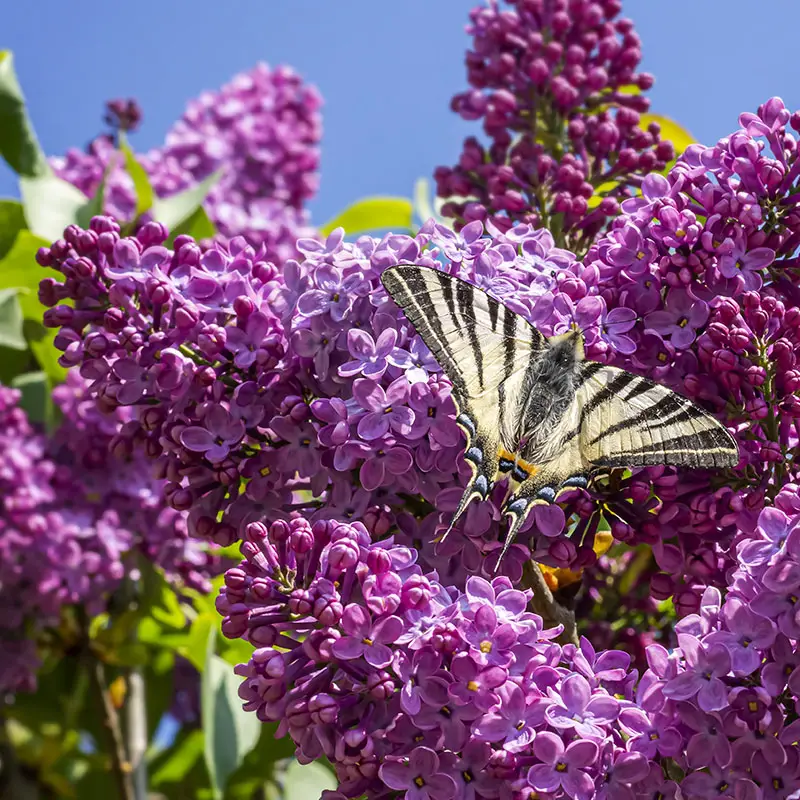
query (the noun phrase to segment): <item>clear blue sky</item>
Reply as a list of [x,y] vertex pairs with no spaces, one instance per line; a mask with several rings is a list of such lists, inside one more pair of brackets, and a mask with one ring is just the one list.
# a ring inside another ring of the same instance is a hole
[[[448,109],[451,95],[465,86],[464,54],[469,40],[464,32],[468,10],[481,0],[142,0],[124,4],[116,0],[16,0],[4,8],[0,48],[12,48],[37,130],[47,154],[59,154],[72,144],[81,146],[100,130],[104,100],[134,95],[144,107],[145,124],[132,141],[139,151],[160,144],[169,125],[181,112],[186,100],[207,88],[214,88],[260,60],[291,65],[320,88],[325,100],[321,191],[310,207],[314,222],[321,223],[356,198],[376,193],[410,195],[416,177],[430,175],[437,164],[455,162],[462,138],[478,126],[461,121]],[[644,68],[656,75],[652,110],[672,117],[688,128],[700,142],[711,143],[735,127],[738,114],[777,93],[793,108],[800,108],[800,62],[796,57],[800,27],[800,4],[794,0],[770,0],[763,12],[749,0],[626,0],[624,13],[634,19],[643,41]],[[0,164],[0,197],[16,194],[13,176]]]

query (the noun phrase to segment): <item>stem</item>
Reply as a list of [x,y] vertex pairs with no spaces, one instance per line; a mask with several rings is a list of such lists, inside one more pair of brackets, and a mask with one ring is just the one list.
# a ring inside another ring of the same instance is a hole
[[119,715],[115,707],[109,692],[103,663],[98,658],[93,658],[90,667],[92,682],[103,707],[104,725],[109,730],[110,752],[113,770],[118,786],[120,800],[138,800],[134,791],[131,775],[131,766],[126,755]]
[[563,644],[572,643],[578,646],[579,642],[577,634],[575,612],[562,606],[556,601],[536,561],[530,560],[525,565],[523,572],[523,585],[533,590],[533,597],[530,605],[533,612],[539,614],[543,619],[545,628],[561,625],[563,630],[556,640]]
[[128,673],[127,724],[127,736],[132,772],[134,793],[136,800],[146,800],[148,792],[147,766],[145,756],[148,742],[147,727],[146,701],[144,677],[140,668],[135,667]]

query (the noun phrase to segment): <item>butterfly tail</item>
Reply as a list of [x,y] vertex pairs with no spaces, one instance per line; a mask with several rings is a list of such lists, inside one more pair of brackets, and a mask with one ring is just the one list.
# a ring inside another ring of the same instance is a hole
[[444,541],[451,532],[462,515],[466,512],[468,507],[473,500],[486,500],[491,492],[494,484],[494,478],[497,472],[497,465],[496,448],[484,444],[480,438],[476,437],[469,444],[465,452],[464,457],[471,470],[472,474],[448,527],[441,535],[437,537],[436,541]]
[[497,572],[500,564],[529,516],[533,511],[536,505],[550,505],[558,502],[559,497],[568,491],[578,488],[586,488],[588,484],[588,478],[584,475],[574,475],[562,480],[552,480],[544,482],[539,475],[539,480],[531,479],[521,483],[513,483],[511,493],[503,506],[502,513],[510,519],[501,554],[493,572]]

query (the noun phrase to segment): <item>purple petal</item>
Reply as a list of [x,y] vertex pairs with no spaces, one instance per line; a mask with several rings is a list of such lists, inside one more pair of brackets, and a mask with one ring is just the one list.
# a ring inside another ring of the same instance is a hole
[[304,316],[313,316],[322,313],[327,310],[330,303],[330,298],[328,293],[318,290],[310,290],[302,294],[298,299],[297,308],[300,314]]
[[399,638],[403,631],[404,626],[402,620],[396,616],[391,616],[380,620],[373,626],[371,638],[376,642],[386,644],[395,642]]
[[364,643],[355,637],[348,636],[339,639],[335,641],[332,647],[333,654],[338,658],[349,660],[360,657],[364,653],[365,647]]
[[435,752],[429,748],[425,747],[417,747],[412,751],[409,765],[412,772],[417,776],[430,776],[438,770],[439,764],[439,759]]
[[389,449],[386,453],[384,460],[386,469],[393,475],[398,475],[406,473],[412,466],[413,462],[413,458],[410,451],[404,447],[398,446]]
[[728,692],[726,686],[718,679],[715,678],[703,683],[697,695],[698,704],[702,710],[709,712],[721,710],[728,705]]
[[399,791],[408,788],[413,782],[414,774],[413,776],[409,765],[399,761],[387,761],[382,764],[379,771],[379,775],[381,779],[388,787]]
[[[553,767],[546,764],[540,764],[534,766],[528,771],[527,778],[529,784],[536,790],[540,792],[553,792],[558,789],[561,784],[561,775],[557,773]],[[539,737],[534,741],[534,745]]]
[[369,441],[381,438],[389,431],[390,423],[389,415],[379,411],[368,413],[361,418],[358,423],[357,428],[358,435],[362,438]]
[[561,692],[561,696],[565,706],[571,713],[582,712],[586,707],[589,701],[591,694],[590,686],[584,677],[580,675],[571,675],[562,681]]
[[592,764],[597,758],[599,750],[597,744],[592,741],[574,741],[567,748],[564,757],[564,761],[572,767],[577,768],[581,768]]
[[207,429],[197,426],[193,426],[185,429],[181,432],[180,437],[181,443],[188,449],[194,452],[204,452],[215,446],[215,441],[213,436]]
[[620,710],[620,704],[616,699],[610,696],[601,695],[597,695],[590,700],[586,707],[587,714],[591,714],[598,722],[608,723],[614,720],[618,717]]
[[429,776],[426,780],[426,788],[431,797],[435,800],[449,800],[455,796],[457,792],[457,785],[454,779],[449,775],[442,773],[436,773]]
[[392,651],[386,644],[376,643],[372,645],[364,645],[363,650],[365,659],[372,667],[381,668],[388,666],[392,660]]

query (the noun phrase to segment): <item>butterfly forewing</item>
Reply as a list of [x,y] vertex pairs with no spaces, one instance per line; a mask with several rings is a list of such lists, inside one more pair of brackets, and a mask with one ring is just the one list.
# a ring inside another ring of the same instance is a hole
[[738,461],[738,451],[734,440],[718,421],[687,399],[666,388],[647,379],[610,366],[597,367],[588,361],[583,369],[591,368],[591,373],[578,387],[570,415],[578,422],[567,435],[571,438],[579,438],[582,457],[589,464],[596,467],[630,467],[660,465],[695,467],[733,467]]
[[435,269],[402,264],[386,270],[381,277],[387,291],[404,312],[453,384],[453,393],[460,412],[458,420],[467,437],[466,458],[474,473],[451,523],[451,528],[473,498],[486,496],[497,473],[500,453],[514,446],[512,442],[503,440],[503,432],[514,428],[513,418],[519,397],[519,386],[531,360],[545,345],[544,337],[524,319],[471,284]]

